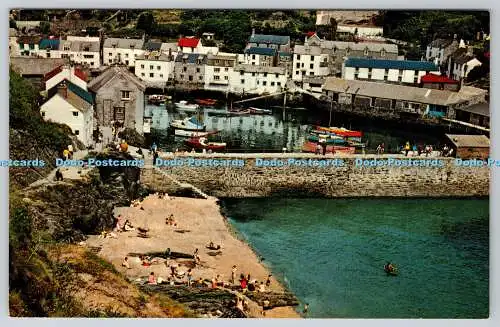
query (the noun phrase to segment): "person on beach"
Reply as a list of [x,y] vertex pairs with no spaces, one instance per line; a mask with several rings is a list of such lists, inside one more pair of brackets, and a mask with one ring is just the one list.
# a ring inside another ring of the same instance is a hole
[[192,276],[192,269],[189,269],[187,273],[187,276],[188,286],[191,286]]
[[211,283],[211,287],[214,288],[212,289],[217,288],[217,283],[216,278],[212,278]]
[[248,285],[247,288],[248,286],[248,291],[253,292],[256,290],[255,285],[253,281],[249,281]]
[[243,292],[245,292],[247,288],[247,280],[243,274],[241,274],[240,283],[241,288]]
[[126,219],[124,226],[124,230],[127,231],[134,231],[135,229],[131,224],[128,219],[127,221]]
[[408,156],[408,154],[410,150],[410,142],[406,142],[406,144],[404,148],[405,152],[405,156]]
[[156,162],[158,158],[158,152],[155,151],[153,155],[153,166],[157,165],[156,164]]
[[262,280],[259,286],[259,292],[264,293],[262,292],[266,292],[266,289],[263,281]]
[[248,283],[251,279],[251,275],[249,274],[247,274],[246,279]]
[[68,149],[64,149],[63,152],[63,156],[65,160],[68,160],[69,158],[69,151]]
[[271,284],[271,280],[269,279],[273,276],[271,275],[272,274],[268,275],[266,282],[266,287],[267,287],[269,288]]
[[304,306],[303,313],[305,315],[307,315],[308,311],[309,305],[307,302]]
[[156,285],[157,283],[156,278],[154,272],[151,272],[151,273],[148,279],[148,284],[152,285]]
[[231,275],[231,284],[235,284],[235,280],[236,276],[237,266],[235,265],[233,265]]
[[59,167],[56,171],[55,176],[56,181],[63,181],[63,176],[60,170],[60,169]]
[[122,266],[128,269],[131,269],[128,261],[128,257],[125,257],[122,263]]

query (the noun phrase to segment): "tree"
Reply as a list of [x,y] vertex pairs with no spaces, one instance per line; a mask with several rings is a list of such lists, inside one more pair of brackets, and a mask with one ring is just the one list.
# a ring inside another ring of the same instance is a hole
[[141,14],[138,18],[136,26],[136,29],[146,31],[149,35],[155,25],[155,21],[153,16],[150,12],[146,12]]

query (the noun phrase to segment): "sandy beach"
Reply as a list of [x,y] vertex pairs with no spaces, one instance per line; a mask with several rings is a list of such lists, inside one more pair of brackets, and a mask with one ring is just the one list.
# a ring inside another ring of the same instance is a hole
[[[270,273],[260,262],[255,254],[248,245],[235,237],[220,212],[216,198],[200,199],[177,197],[168,197],[161,199],[154,195],[147,196],[140,206],[115,208],[115,216],[122,215],[123,219],[128,219],[134,227],[149,229],[148,238],[137,237],[137,231],[119,232],[117,238],[107,238],[103,239],[92,235],[86,242],[88,246],[101,247],[99,255],[108,260],[119,270],[127,276],[132,278],[147,277],[151,272],[165,280],[170,276],[170,270],[167,266],[174,262],[159,259],[159,264],[154,264],[148,267],[142,266],[140,260],[134,257],[129,257],[130,269],[121,266],[124,258],[129,253],[164,252],[168,247],[173,252],[180,252],[193,255],[195,248],[199,249],[200,264],[193,268],[193,281],[200,278],[211,279],[219,275],[223,281],[229,282],[231,278],[231,270],[233,265],[237,265],[236,280],[241,273],[248,274],[259,283],[266,280]],[[266,317],[300,318],[300,315],[291,307],[282,307],[266,311]],[[194,264],[192,259],[177,259],[178,270],[186,272]],[[216,251],[210,250],[205,247],[211,242],[222,245],[221,254],[213,255]],[[272,277],[269,289],[275,291],[282,291],[283,287]],[[178,226],[173,226],[166,224],[166,219],[172,214]],[[260,310],[251,310],[251,316],[260,317]]]

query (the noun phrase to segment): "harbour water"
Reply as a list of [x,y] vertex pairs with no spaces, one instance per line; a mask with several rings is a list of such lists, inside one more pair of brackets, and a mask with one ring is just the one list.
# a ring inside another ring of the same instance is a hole
[[[489,311],[489,199],[293,199],[225,199],[224,204],[233,226],[264,260],[279,280],[298,296],[302,303],[309,303],[309,317],[324,318],[488,318]],[[388,261],[393,262],[399,269],[399,276],[387,276],[382,267]]]
[[[286,110],[284,120],[282,108],[273,108],[273,115],[254,115],[238,117],[228,117],[215,115],[214,111],[224,112],[225,107],[209,109],[203,112],[202,116],[208,130],[218,130],[219,132],[213,140],[226,142],[228,151],[235,152],[281,152],[284,147],[289,151],[301,152],[302,146],[308,135],[308,127],[315,124],[328,125],[329,117],[325,117],[325,112],[320,113],[303,108]],[[397,148],[408,141],[435,144],[439,144],[439,138],[429,133],[412,131],[411,134],[403,128],[388,129],[387,127],[333,115],[332,120],[332,126],[343,127],[363,131],[367,152],[374,152],[379,143],[385,143],[385,149],[389,152],[395,152]],[[153,117],[153,138],[161,148],[170,151],[177,149],[183,149],[185,138],[168,135],[167,129],[172,120],[190,116],[194,114],[172,109],[167,110],[165,106],[146,105],[145,116]]]

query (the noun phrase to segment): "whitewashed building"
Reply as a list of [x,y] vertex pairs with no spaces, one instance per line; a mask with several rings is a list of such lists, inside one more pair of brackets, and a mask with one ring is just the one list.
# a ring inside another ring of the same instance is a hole
[[87,146],[92,145],[93,119],[94,111],[92,97],[88,92],[69,82],[65,81],[58,86],[57,93],[41,106],[40,113],[45,120],[67,125],[82,143]]
[[20,56],[36,56],[39,51],[39,45],[41,38],[40,36],[19,36],[17,40],[19,48],[19,52]]
[[311,45],[307,44],[301,45],[296,45],[294,49],[292,68],[293,71],[292,76],[292,81],[303,81],[304,77],[322,76],[326,76],[330,74],[329,63],[329,52],[316,45]]
[[441,65],[446,64],[448,59],[450,55],[458,49],[459,42],[455,39],[450,40],[444,39],[435,39],[427,46],[426,51],[426,55],[425,57],[427,61],[431,61],[437,63],[435,64]]
[[83,90],[87,91],[87,77],[85,73],[79,69],[67,64],[60,66],[49,72],[44,76],[44,88],[46,92],[52,89],[58,85],[63,81],[68,81]]
[[473,54],[473,48],[469,46],[460,48],[451,55],[448,60],[448,76],[454,80],[458,80],[463,79],[467,77],[469,73],[474,67],[480,66],[483,64],[478,60],[477,60]]
[[281,92],[285,86],[287,81],[286,70],[284,67],[267,67],[252,65],[236,65],[229,79],[230,81],[230,91],[236,93],[244,93],[257,94]]
[[439,69],[434,63],[422,61],[394,60],[369,59],[363,58],[348,58],[343,65],[342,74],[342,78],[346,80],[361,80],[413,84],[421,83],[419,78],[431,72],[438,75],[440,74]]
[[60,41],[59,49],[60,57],[63,58],[68,58],[72,63],[81,64],[86,66],[90,68],[98,68],[101,66],[100,43],[100,37],[87,37],[71,36],[67,36],[65,40]]
[[103,49],[103,65],[123,64],[129,67],[134,67],[136,58],[144,54],[145,50],[143,49],[144,43],[144,39],[132,39],[112,38],[108,38],[104,40]]
[[237,59],[237,54],[220,52],[216,55],[207,54],[207,63],[205,67],[205,85],[204,87],[206,90],[221,91],[225,92],[229,90],[230,78],[234,71],[234,67],[236,63]]
[[161,88],[165,87],[167,83],[174,78],[175,57],[173,55],[169,56],[158,51],[151,51],[153,52],[148,52],[136,58],[135,67],[135,75],[141,79],[148,86]]

